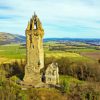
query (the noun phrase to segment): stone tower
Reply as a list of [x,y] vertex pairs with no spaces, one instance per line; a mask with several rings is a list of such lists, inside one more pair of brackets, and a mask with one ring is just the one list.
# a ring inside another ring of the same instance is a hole
[[44,31],[42,27],[42,25],[39,19],[35,13],[34,12],[34,16],[32,16],[32,17],[28,23],[28,25],[25,32],[26,34],[26,59],[25,74],[24,79],[23,79],[25,83],[30,84],[35,86],[36,85],[40,83],[41,83],[41,78],[40,71],[44,66],[44,56],[43,45],[43,41]]

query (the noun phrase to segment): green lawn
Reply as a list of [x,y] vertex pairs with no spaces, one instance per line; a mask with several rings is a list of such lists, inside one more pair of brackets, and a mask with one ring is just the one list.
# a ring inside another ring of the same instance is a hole
[[[25,51],[26,53],[25,47],[20,46],[20,44],[12,44],[10,45],[4,45],[0,46],[0,58],[3,58],[1,59],[6,58],[8,58],[5,60],[12,59],[25,59],[26,54]],[[48,51],[50,50],[46,47],[44,47],[44,50],[46,57],[50,57],[53,56],[57,58],[64,57],[66,57],[73,61],[86,61],[91,60],[89,58],[81,56],[81,55],[77,53],[69,52],[65,51],[67,52],[63,51],[59,50],[60,51],[54,50],[56,51]]]
[[0,57],[4,58],[3,57],[5,58],[14,59],[21,59],[25,58],[25,49],[20,47],[20,45],[18,44],[14,44],[16,45],[8,45],[0,46]]

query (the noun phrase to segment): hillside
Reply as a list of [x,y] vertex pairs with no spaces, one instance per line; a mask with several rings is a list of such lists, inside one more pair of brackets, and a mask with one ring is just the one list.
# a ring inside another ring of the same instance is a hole
[[8,33],[2,32],[0,32],[0,45],[6,44],[17,43],[24,43],[25,41],[25,37],[20,35]]
[[100,46],[100,38],[46,38],[45,37],[44,42],[48,42],[49,41],[50,42],[51,41],[63,43],[68,42],[72,42],[76,43],[79,42],[92,45],[99,46]]
[[[80,43],[86,44],[89,45],[87,44],[91,45],[98,46],[100,45],[100,39],[87,39],[83,38],[85,39],[79,38],[44,38],[44,42],[51,42],[51,41],[55,42],[66,43],[66,42],[71,44],[69,45],[76,45]],[[0,45],[6,44],[17,43],[25,43],[25,36],[20,35],[16,34],[13,34],[4,32],[0,32]]]

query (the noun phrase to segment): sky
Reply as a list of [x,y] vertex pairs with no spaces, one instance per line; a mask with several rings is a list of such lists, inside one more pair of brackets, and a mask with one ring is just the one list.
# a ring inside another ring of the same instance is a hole
[[42,23],[43,27],[45,31],[45,38],[50,38],[54,37],[59,38],[100,38],[100,0],[0,0],[0,32],[6,32],[16,34],[25,35],[25,30],[27,26],[28,22],[34,13],[35,12],[40,19]]

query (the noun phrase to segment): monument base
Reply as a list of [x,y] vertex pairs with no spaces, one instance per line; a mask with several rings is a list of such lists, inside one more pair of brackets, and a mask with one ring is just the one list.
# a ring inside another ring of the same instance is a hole
[[[29,69],[33,67],[27,66],[26,67],[27,69],[25,71],[25,75],[22,83],[28,85],[36,86],[37,84],[41,84],[42,83],[41,79],[41,75],[39,70],[35,71],[37,70],[34,71],[34,69]],[[30,73],[29,74],[29,72],[30,72]]]

